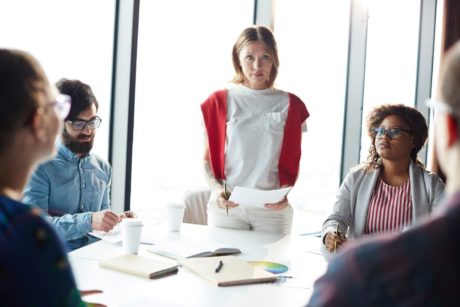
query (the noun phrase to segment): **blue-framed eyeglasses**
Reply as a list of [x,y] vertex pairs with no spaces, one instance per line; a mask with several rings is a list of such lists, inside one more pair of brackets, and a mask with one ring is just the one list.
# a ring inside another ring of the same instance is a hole
[[412,134],[412,131],[402,128],[397,127],[386,129],[382,127],[375,127],[377,128],[372,128],[372,132],[375,137],[383,137],[386,135],[391,139],[395,139],[400,137],[402,131],[410,134]]
[[101,123],[102,119],[97,116],[93,119],[88,121],[84,120],[77,120],[71,121],[69,120],[65,121],[71,125],[73,130],[77,131],[81,131],[83,130],[87,127],[92,130],[93,130],[99,127]]

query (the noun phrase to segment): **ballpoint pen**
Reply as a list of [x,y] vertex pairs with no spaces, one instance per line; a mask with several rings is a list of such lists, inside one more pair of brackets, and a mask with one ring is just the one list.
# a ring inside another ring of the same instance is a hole
[[223,262],[221,259],[217,264],[215,268],[215,273],[218,273],[221,269],[223,266]]
[[[224,187],[224,197],[227,201],[228,199],[228,198],[226,190],[226,182],[224,179],[223,183]],[[228,205],[226,205],[226,213],[228,216]]]
[[[337,249],[337,242],[338,241],[334,240],[334,253],[336,253]],[[337,223],[335,234],[338,235],[339,233],[338,234],[339,228],[339,223]]]

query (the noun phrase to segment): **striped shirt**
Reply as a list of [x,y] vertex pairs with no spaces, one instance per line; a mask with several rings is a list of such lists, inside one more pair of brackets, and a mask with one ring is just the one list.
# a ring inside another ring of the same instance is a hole
[[412,208],[411,187],[409,178],[402,186],[393,186],[386,184],[380,177],[377,183],[369,205],[365,230],[366,234],[401,232],[406,225],[410,225],[412,220]]

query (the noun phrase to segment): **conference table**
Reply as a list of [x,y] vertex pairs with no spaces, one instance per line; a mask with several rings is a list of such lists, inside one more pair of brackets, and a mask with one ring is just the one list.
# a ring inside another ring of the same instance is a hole
[[100,261],[125,254],[120,242],[114,243],[102,240],[69,253],[69,258],[79,290],[99,289],[104,293],[86,296],[85,301],[102,303],[109,306],[140,306],[204,306],[304,306],[311,295],[314,281],[326,271],[328,261],[333,255],[328,254],[322,246],[318,237],[295,235],[284,235],[251,231],[235,230],[183,223],[180,232],[169,232],[165,223],[155,225],[147,226],[143,229],[139,255],[173,263],[175,260],[152,253],[149,249],[153,244],[177,240],[196,242],[211,242],[218,245],[238,248],[243,252],[236,257],[249,261],[260,261],[272,262],[288,266],[289,270],[280,274],[278,282],[224,287],[219,287],[180,266],[178,273],[157,279],[148,279],[99,267]]

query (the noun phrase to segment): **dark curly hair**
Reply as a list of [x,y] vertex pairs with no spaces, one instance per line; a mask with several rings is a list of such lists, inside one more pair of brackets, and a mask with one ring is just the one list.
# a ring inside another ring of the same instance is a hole
[[414,143],[414,147],[410,154],[412,161],[414,162],[423,168],[423,163],[416,156],[425,143],[428,136],[428,127],[424,117],[417,109],[401,104],[386,104],[375,108],[370,112],[367,118],[367,130],[368,134],[371,139],[371,144],[369,150],[369,155],[367,159],[367,170],[378,168],[381,164],[380,156],[379,156],[375,147],[375,136],[372,131],[373,128],[378,127],[387,116],[395,115],[406,122],[412,132]]
[[63,94],[69,95],[72,100],[71,108],[66,120],[74,120],[78,117],[80,113],[84,111],[88,108],[94,103],[97,111],[99,106],[98,102],[90,86],[78,80],[70,80],[65,78],[61,78],[56,84],[57,89]]

